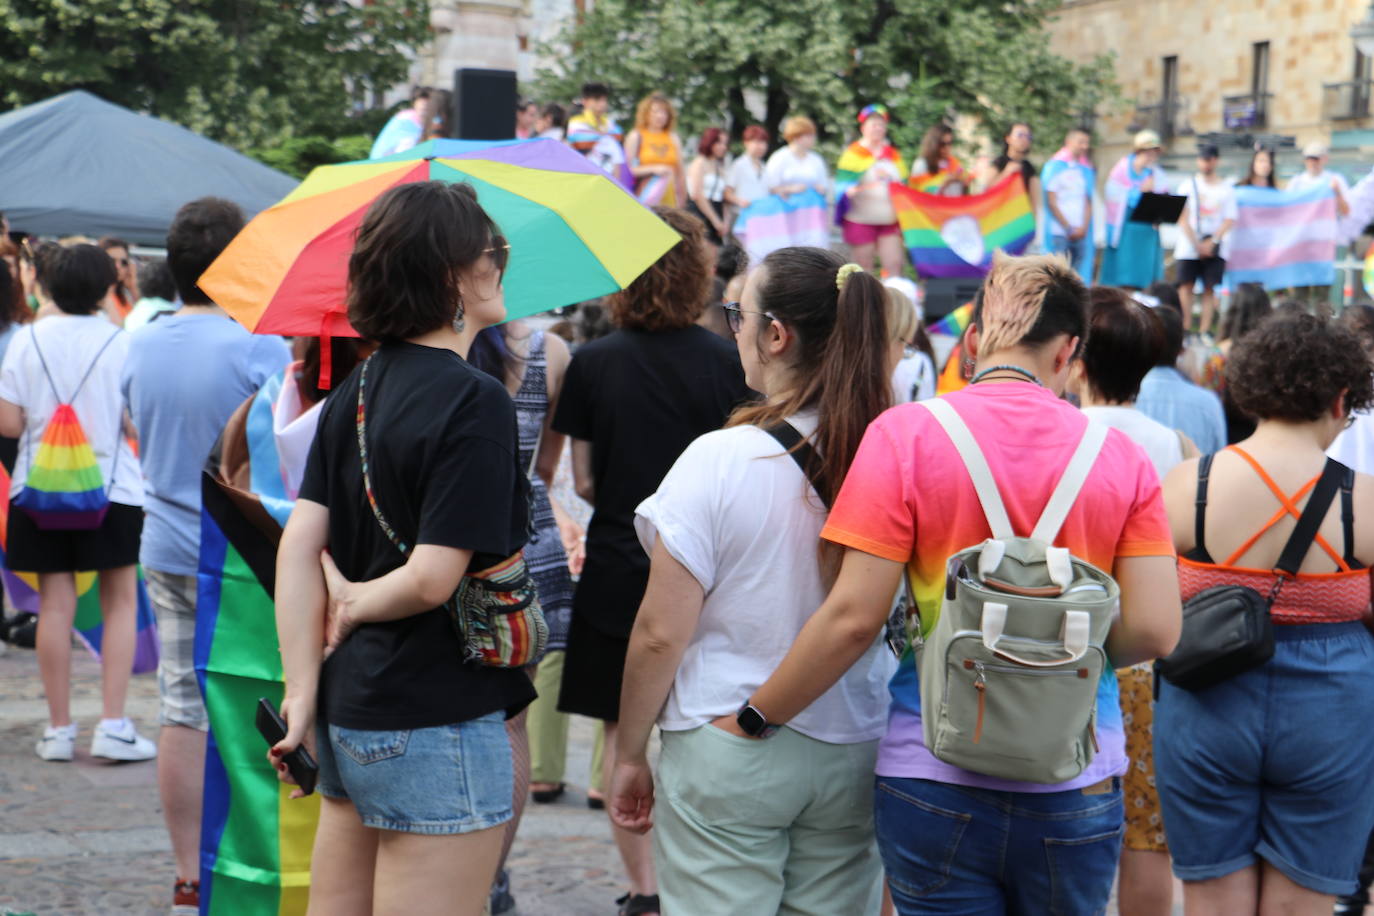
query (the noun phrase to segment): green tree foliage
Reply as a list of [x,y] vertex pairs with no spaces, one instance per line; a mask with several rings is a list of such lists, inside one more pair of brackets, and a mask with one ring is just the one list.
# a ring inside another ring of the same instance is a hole
[[7,108],[29,104],[72,89],[84,89],[118,104],[183,124],[211,138],[242,148],[273,146],[285,137],[311,135],[334,138],[364,131],[351,114],[372,93],[405,80],[409,64],[403,49],[428,39],[427,0],[378,0],[364,7],[341,0],[290,3],[277,0],[0,0],[0,99]]
[[963,114],[980,119],[989,135],[1000,139],[1003,126],[1014,118],[1030,121],[1042,146],[1056,147],[1065,129],[1086,114],[1119,103],[1110,58],[1070,60],[1049,51],[1046,22],[1061,0],[733,0],[600,0],[547,50],[561,65],[541,72],[533,89],[541,98],[574,99],[583,80],[598,80],[611,84],[615,109],[629,113],[638,97],[658,88],[679,103],[683,129],[690,133],[714,123],[727,124],[736,137],[755,117],[749,110],[764,111],[763,123],[775,134],[787,114],[806,114],[818,123],[823,141],[833,146],[855,134],[854,115],[863,105],[880,100],[894,113],[893,139],[913,155],[926,128],[939,119]]

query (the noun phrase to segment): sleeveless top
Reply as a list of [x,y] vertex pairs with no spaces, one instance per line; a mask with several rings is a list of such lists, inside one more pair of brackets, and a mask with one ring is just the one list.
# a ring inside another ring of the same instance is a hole
[[675,166],[679,164],[679,158],[677,148],[673,142],[671,133],[667,131],[659,131],[639,130],[640,143],[638,155],[639,164],[644,166],[653,165],[668,165]]
[[542,609],[549,628],[548,651],[565,650],[572,606],[573,584],[555,518],[544,481],[532,470],[548,410],[545,332],[537,330],[531,334],[522,383],[513,398],[517,422],[519,458],[530,479],[532,534],[524,550],[525,559],[536,584]]
[[[1340,492],[1345,555],[1337,553],[1319,532],[1313,541],[1337,564],[1337,571],[1326,573],[1299,573],[1282,584],[1270,613],[1276,626],[1356,621],[1361,619],[1371,603],[1371,573],[1353,557],[1353,471],[1346,469]],[[1179,557],[1178,570],[1182,599],[1186,601],[1208,588],[1225,585],[1241,585],[1268,597],[1279,576],[1274,571],[1234,565],[1261,536],[1286,516],[1299,517],[1301,513],[1297,503],[1313,489],[1320,475],[1313,478],[1291,496],[1287,496],[1255,459],[1238,446],[1229,448],[1251,466],[1279,501],[1280,507],[1265,525],[1219,565],[1206,549],[1204,536],[1208,475],[1199,473],[1195,521],[1196,547]]]

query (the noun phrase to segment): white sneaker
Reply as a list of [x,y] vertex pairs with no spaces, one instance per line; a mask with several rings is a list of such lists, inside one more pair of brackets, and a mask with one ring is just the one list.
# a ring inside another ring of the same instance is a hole
[[63,762],[72,761],[74,754],[74,742],[76,734],[76,728],[75,723],[60,727],[46,727],[42,737],[35,745],[36,754],[43,760],[57,762]]
[[122,729],[107,729],[104,725],[97,726],[91,745],[91,756],[120,761],[142,761],[155,758],[157,754],[156,746],[149,740],[138,734],[130,720],[125,719],[122,724]]

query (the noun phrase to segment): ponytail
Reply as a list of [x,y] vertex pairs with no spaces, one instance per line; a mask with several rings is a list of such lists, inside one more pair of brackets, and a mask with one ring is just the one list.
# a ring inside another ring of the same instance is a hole
[[821,458],[824,480],[821,495],[827,504],[834,501],[869,423],[891,404],[890,376],[887,366],[888,346],[886,288],[870,274],[846,263],[835,253],[820,248],[794,247],[773,252],[761,263],[767,274],[758,290],[760,311],[769,313],[795,333],[799,342],[791,365],[798,386],[781,396],[737,410],[727,424],[769,427],[804,409],[817,409],[819,422],[813,440]]

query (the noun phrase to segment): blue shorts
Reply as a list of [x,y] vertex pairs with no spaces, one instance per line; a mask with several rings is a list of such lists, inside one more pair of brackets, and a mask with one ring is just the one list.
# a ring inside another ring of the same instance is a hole
[[1355,890],[1362,857],[1374,823],[1374,637],[1359,623],[1276,626],[1276,651],[1270,662],[1206,690],[1192,693],[1163,682],[1153,721],[1156,776],[1167,839],[1177,877],[1187,881],[1210,880],[1238,871],[1262,859],[1299,885],[1319,893],[1341,895]]
[[470,833],[495,826],[512,819],[513,779],[512,757],[502,712],[496,712],[476,719],[451,725],[407,730],[363,730],[320,724],[317,734],[319,773],[317,787],[325,797],[351,801],[366,827],[409,833],[437,835]]

